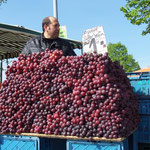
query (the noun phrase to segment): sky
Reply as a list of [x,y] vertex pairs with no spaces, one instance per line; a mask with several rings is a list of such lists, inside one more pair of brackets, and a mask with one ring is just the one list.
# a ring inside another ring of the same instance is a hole
[[[125,18],[123,12],[120,11],[120,7],[125,6],[126,0],[84,0],[57,0],[58,8],[58,19],[61,25],[67,27],[67,34],[68,38],[73,40],[82,41],[82,36],[86,30],[98,26],[103,26],[106,38],[107,46],[110,42],[115,43],[121,42],[121,44],[125,45],[127,49],[129,54],[133,55],[133,57],[139,64],[141,68],[150,67],[150,53],[149,55],[150,47],[150,34],[145,36],[140,35],[145,28],[145,25],[138,26],[130,24],[130,21]],[[53,0],[7,0],[7,3],[3,3],[0,7],[0,23],[6,23],[6,24],[23,26],[26,28],[37,31],[42,32],[41,23],[44,17],[49,16],[53,16]]]

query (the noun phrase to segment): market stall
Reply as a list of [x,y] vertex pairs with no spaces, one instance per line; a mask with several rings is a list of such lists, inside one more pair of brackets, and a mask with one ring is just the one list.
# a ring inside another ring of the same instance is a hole
[[[2,75],[3,65],[2,60],[6,59],[7,61],[10,58],[14,58],[18,57],[25,44],[27,41],[28,40],[33,37],[38,36],[41,34],[40,32],[25,28],[23,26],[19,26],[11,25],[0,23],[0,51],[1,69],[0,73],[1,75],[0,82],[2,82]],[[74,49],[80,49],[81,51],[82,54],[82,43],[80,41],[70,40],[72,39],[67,39],[65,40],[69,41],[73,48]]]

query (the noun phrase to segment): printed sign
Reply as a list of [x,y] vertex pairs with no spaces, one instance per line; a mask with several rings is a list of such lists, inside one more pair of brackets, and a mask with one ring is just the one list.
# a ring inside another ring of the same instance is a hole
[[60,28],[59,37],[63,38],[67,38],[67,31],[66,26],[60,26]]
[[94,51],[98,53],[99,54],[103,54],[107,52],[106,40],[103,28],[102,26],[97,26],[97,27],[89,29],[87,29],[84,33],[82,37],[83,47],[84,52],[89,53],[93,53]]

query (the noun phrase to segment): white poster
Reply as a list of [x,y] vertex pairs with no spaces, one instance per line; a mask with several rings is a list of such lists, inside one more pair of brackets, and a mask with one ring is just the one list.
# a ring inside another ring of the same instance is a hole
[[97,27],[89,29],[87,29],[84,33],[82,37],[83,47],[84,52],[89,53],[91,53],[95,51],[99,54],[103,54],[107,52],[106,40],[103,28],[102,26],[97,26]]

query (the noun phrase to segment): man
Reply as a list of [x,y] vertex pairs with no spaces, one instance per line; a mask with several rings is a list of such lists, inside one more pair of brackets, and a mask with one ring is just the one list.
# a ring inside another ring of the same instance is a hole
[[28,41],[27,42],[23,50],[22,49],[22,54],[27,55],[32,55],[34,53],[44,52],[47,49],[53,50],[58,49],[63,51],[63,55],[66,56],[74,56],[76,55],[71,46],[70,43],[65,40],[58,37],[59,35],[59,29],[60,31],[59,25],[60,27],[58,20],[54,17],[47,17],[43,19],[42,24],[43,34],[42,32],[41,36],[32,38]]

